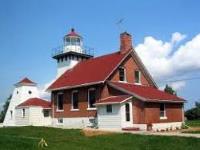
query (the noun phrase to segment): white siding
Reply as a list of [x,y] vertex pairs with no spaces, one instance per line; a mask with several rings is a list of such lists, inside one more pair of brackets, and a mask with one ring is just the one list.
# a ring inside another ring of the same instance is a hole
[[16,125],[21,126],[27,125],[38,126],[48,126],[52,124],[52,121],[51,116],[47,117],[44,117],[43,110],[43,108],[41,107],[26,107],[25,110],[25,116],[23,119],[22,114],[22,109],[24,108],[17,108],[16,111],[17,112],[16,117]]
[[18,126],[28,126],[29,124],[29,118],[30,114],[29,116],[30,111],[29,108],[24,108],[25,110],[25,115],[23,118],[22,113],[23,110],[21,109],[14,109],[16,110],[15,117],[16,119],[15,124]]
[[[39,96],[38,90],[36,86],[23,85],[21,86],[16,86],[13,92],[12,97],[10,101],[10,103],[7,111],[6,114],[3,124],[5,126],[13,126],[17,125],[15,124],[16,120],[15,122],[15,117],[13,116],[16,116],[15,108],[16,106],[30,98],[36,97],[40,97]],[[13,118],[11,118],[11,116],[10,111],[14,112],[12,113]],[[29,92],[30,91],[33,93],[29,94]]]
[[107,113],[106,109],[106,105],[103,105],[97,106],[98,122],[98,127],[104,129],[121,129],[121,117],[120,106],[119,104],[115,104],[113,105],[112,106],[112,113]]

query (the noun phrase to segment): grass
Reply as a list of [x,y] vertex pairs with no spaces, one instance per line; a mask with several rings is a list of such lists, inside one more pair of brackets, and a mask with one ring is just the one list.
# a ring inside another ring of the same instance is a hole
[[171,149],[176,150],[196,150],[200,148],[200,139],[195,138],[177,137],[152,136],[139,135],[127,134],[113,134],[103,135],[97,136],[87,137],[82,134],[81,130],[76,130],[62,129],[39,127],[18,127],[14,128],[0,128],[0,150],[35,150],[39,149],[38,144],[41,138],[44,138],[48,144],[48,147],[44,149],[53,150],[58,150],[56,149],[63,150],[122,150],[120,149],[127,150],[167,150]]
[[200,127],[200,120],[188,120],[184,123],[187,123],[185,124],[191,127]]

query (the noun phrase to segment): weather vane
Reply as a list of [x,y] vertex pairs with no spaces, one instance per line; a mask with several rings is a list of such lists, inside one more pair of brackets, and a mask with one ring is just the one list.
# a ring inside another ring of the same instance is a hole
[[120,18],[122,19],[119,19],[116,23],[117,26],[120,31],[124,30],[123,29],[122,25],[123,27],[123,23],[125,19],[124,18]]

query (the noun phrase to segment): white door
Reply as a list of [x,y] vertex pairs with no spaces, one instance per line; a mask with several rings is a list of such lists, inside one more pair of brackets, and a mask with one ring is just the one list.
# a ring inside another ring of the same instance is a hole
[[127,102],[123,104],[122,104],[121,108],[121,112],[122,124],[122,128],[128,127],[132,127],[133,125],[132,109],[132,102]]

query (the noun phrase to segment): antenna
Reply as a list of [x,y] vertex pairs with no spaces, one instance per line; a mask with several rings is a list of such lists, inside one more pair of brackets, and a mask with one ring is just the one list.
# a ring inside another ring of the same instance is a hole
[[122,26],[125,19],[126,18],[123,18],[119,19],[116,23],[117,26],[120,32],[121,30],[122,32],[123,28]]

